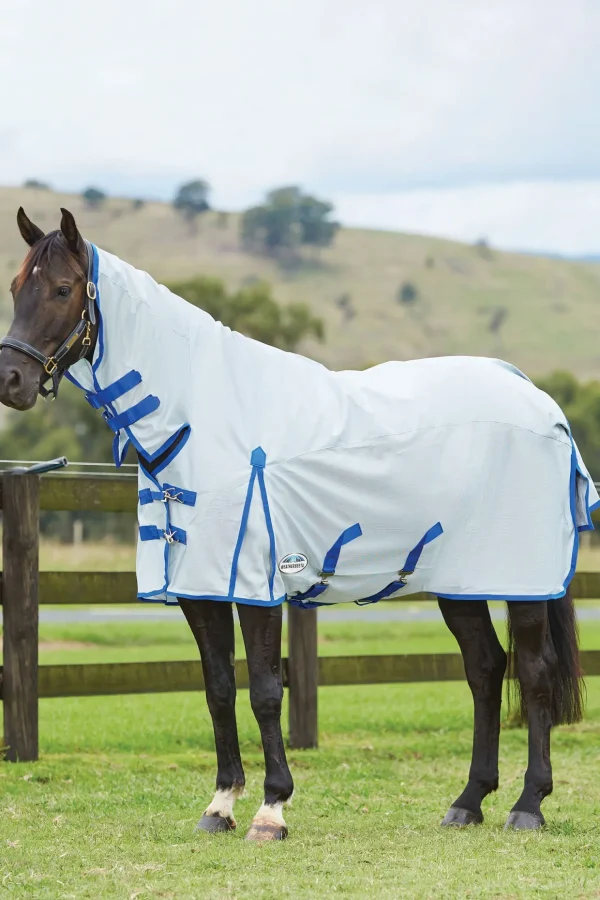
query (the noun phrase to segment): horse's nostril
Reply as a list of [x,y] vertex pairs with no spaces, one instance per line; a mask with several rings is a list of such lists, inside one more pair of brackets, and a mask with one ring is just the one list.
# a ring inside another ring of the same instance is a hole
[[14,391],[19,389],[22,385],[23,381],[23,377],[19,369],[15,368],[11,368],[6,375],[6,386],[9,391]]

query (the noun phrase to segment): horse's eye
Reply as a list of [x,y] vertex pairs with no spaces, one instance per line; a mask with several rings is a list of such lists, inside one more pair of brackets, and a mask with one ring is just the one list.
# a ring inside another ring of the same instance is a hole
[[71,291],[71,287],[64,285],[58,288],[58,295],[62,297],[65,297],[69,295]]

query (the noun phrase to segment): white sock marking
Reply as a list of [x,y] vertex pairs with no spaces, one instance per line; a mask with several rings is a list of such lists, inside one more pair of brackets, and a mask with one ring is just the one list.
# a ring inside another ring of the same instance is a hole
[[215,794],[210,804],[207,808],[204,814],[208,816],[218,815],[224,818],[229,818],[233,819],[233,809],[235,802],[243,793],[243,787],[236,786],[226,789],[218,789]]
[[253,820],[253,824],[267,824],[285,827],[286,824],[282,815],[283,803],[279,802],[274,804],[267,804],[263,803],[255,816]]

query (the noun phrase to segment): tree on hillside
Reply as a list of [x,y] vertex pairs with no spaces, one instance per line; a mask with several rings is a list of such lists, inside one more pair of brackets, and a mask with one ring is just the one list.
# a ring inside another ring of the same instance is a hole
[[188,219],[193,219],[198,215],[210,210],[209,196],[211,188],[208,182],[201,179],[197,179],[181,185],[178,189],[173,202],[174,208],[179,211]]
[[88,208],[95,209],[101,206],[107,198],[107,194],[103,191],[95,187],[91,186],[86,189],[82,192],[82,196]]
[[223,282],[216,278],[199,277],[169,285],[170,290],[204,310],[230,328],[262,342],[286,350],[295,350],[303,339],[312,337],[320,341],[324,340],[324,328],[322,320],[313,316],[308,306],[302,303],[290,304],[286,306],[279,305],[272,296],[270,287],[263,282],[254,283],[229,294]]
[[583,458],[594,480],[600,480],[600,382],[596,381],[581,383],[570,372],[558,371],[537,381],[537,386],[553,397],[567,417],[574,437]]
[[289,260],[302,246],[323,247],[331,245],[340,224],[330,219],[334,205],[304,193],[296,186],[277,188],[268,194],[264,204],[251,208],[244,213],[241,223],[242,240],[247,249]]
[[28,179],[24,182],[23,187],[28,189],[45,190],[50,190],[50,185],[47,183],[37,179],[33,178],[32,179]]

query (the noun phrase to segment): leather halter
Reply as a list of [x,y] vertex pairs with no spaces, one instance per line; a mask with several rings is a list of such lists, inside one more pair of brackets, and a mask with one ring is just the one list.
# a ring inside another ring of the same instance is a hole
[[[88,268],[86,290],[86,302],[80,319],[77,325],[52,355],[46,356],[41,352],[31,345],[6,335],[0,342],[0,349],[7,347],[17,350],[34,359],[42,365],[47,377],[43,378],[40,383],[39,392],[44,399],[50,398],[55,399],[58,393],[59,384],[68,367],[59,365],[69,353],[78,340],[82,338],[81,350],[78,358],[82,360],[91,345],[90,328],[96,324],[96,307],[97,289],[93,278],[94,252],[89,242],[85,240],[88,262]],[[50,377],[52,381],[52,385],[49,389],[44,386]]]

